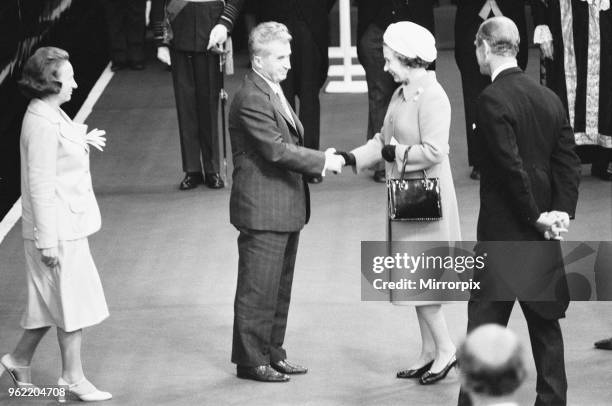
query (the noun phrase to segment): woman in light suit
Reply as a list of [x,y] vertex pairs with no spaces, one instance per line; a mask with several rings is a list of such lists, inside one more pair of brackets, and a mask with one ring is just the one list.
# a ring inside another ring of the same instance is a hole
[[[341,152],[347,165],[354,165],[358,171],[369,168],[379,162],[386,161],[386,179],[400,177],[404,156],[407,150],[406,178],[421,178],[425,169],[428,176],[439,178],[443,219],[433,221],[391,222],[389,232],[393,241],[461,241],[458,208],[449,160],[449,137],[451,114],[450,102],[445,92],[437,81],[435,72],[425,70],[436,58],[435,38],[428,30],[412,22],[404,21],[389,25],[383,36],[384,68],[400,85],[392,96],[381,131],[364,145],[355,149],[349,153]],[[422,344],[420,355],[409,368],[398,372],[397,378],[416,378],[422,384],[431,384],[445,378],[450,369],[456,364],[455,347],[450,337],[441,307],[441,303],[428,301],[417,302],[401,300],[392,289],[390,298],[394,304],[415,304]]]
[[21,321],[24,332],[14,351],[0,358],[0,373],[7,371],[16,386],[31,386],[30,365],[36,347],[52,325],[56,326],[62,361],[62,373],[57,385],[65,385],[70,393],[84,401],[106,400],[112,397],[110,393],[100,391],[84,377],[80,353],[83,328],[97,324],[108,317],[108,310],[98,273],[90,253],[87,237],[97,231],[101,225],[100,212],[93,192],[89,166],[89,147],[93,146],[99,149],[105,145],[104,131],[94,130],[88,134],[86,125],[75,123],[61,110],[60,105],[70,100],[73,90],[77,87],[67,51],[52,47],[45,47],[37,50],[26,62],[19,86],[30,102],[23,120],[20,142],[21,165],[22,220],[27,276],[27,305]]

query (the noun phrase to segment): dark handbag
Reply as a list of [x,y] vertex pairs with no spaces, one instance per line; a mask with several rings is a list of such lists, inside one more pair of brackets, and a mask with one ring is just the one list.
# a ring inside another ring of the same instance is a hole
[[442,214],[439,178],[428,178],[425,170],[422,171],[424,176],[420,179],[404,179],[405,174],[409,147],[404,154],[403,165],[400,179],[387,179],[388,209],[389,219],[393,221],[426,221],[441,220]]

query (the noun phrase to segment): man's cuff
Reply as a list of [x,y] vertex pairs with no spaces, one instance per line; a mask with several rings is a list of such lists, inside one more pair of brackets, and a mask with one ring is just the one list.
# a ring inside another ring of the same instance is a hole
[[228,35],[232,31],[233,27],[233,22],[228,18],[224,16],[221,16],[218,21],[217,23],[218,25],[222,25],[227,29]]
[[35,240],[34,240],[36,248],[41,249],[52,248],[57,247],[58,243],[58,240],[56,236],[44,234],[39,234],[41,235],[35,235]]
[[546,25],[539,25],[535,27],[534,34],[534,43],[536,44],[540,44],[553,41],[552,35],[550,30],[548,26]]

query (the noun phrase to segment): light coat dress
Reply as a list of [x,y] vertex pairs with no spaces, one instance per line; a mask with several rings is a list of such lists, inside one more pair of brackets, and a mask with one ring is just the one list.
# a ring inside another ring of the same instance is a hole
[[[397,142],[395,163],[386,163],[386,179],[400,178],[404,154],[409,147],[406,169],[406,178],[423,178],[422,170],[426,170],[427,176],[439,178],[442,210],[442,219],[434,221],[395,221],[389,223],[391,241],[461,241],[461,235],[458,208],[449,159],[449,137],[451,114],[450,102],[444,90],[437,81],[435,73],[428,71],[426,75],[408,84],[400,86],[394,93],[388,108],[381,132],[376,135],[364,145],[351,151],[356,159],[356,170],[361,171],[371,167],[382,160],[381,150],[384,145],[390,144],[392,136]],[[432,304],[436,302],[421,303]]]
[[[89,148],[85,140],[87,126],[73,122],[61,109],[56,109],[40,99],[33,99],[28,107],[23,120],[20,142],[21,164],[22,226],[26,259],[28,294],[27,306],[20,323],[24,329],[32,329],[55,325],[68,332],[96,324],[108,317],[108,310],[98,273],[90,253],[87,237],[97,231],[101,225],[100,212],[93,192],[89,166]],[[42,262],[39,249],[58,247],[60,266],[51,269]]]

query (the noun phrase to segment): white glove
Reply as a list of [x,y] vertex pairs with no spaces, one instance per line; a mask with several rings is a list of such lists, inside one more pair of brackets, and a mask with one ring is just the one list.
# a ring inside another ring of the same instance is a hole
[[209,42],[207,48],[209,50],[214,47],[221,48],[223,43],[227,40],[228,32],[227,28],[223,24],[218,24],[213,27],[210,33],[209,38]]
[[336,150],[335,148],[328,148],[325,152],[325,162],[324,169],[322,175],[324,176],[326,171],[331,171],[335,174],[341,173],[342,168],[345,164],[343,157],[335,154]]
[[168,47],[164,46],[161,46],[157,48],[157,58],[163,63],[169,66],[171,66],[171,60],[170,53]]
[[103,136],[107,133],[103,130],[99,130],[96,128],[88,133],[85,138],[86,143],[92,146],[100,151],[103,151],[103,147],[105,147],[106,143],[106,137]]
[[544,58],[547,58],[552,60],[554,56],[554,52],[553,43],[552,41],[545,41],[540,44],[540,49]]

